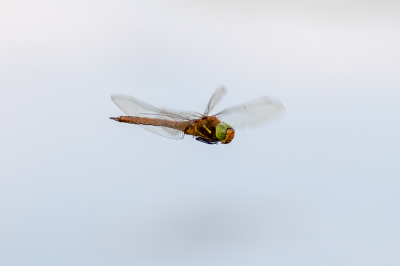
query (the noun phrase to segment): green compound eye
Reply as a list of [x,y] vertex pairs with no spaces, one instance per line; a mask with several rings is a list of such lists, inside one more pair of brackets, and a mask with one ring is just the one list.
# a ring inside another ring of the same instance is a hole
[[226,123],[221,123],[217,125],[216,130],[216,136],[218,140],[224,140],[226,136],[226,132],[228,128],[231,128],[231,126]]

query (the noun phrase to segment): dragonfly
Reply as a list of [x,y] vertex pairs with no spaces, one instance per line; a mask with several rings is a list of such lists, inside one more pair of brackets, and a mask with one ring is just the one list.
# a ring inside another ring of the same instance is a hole
[[203,114],[195,112],[180,111],[164,108],[158,108],[136,98],[128,95],[116,94],[111,95],[112,101],[128,116],[110,117],[110,119],[123,123],[136,124],[151,132],[167,138],[176,139],[182,139],[186,135],[191,135],[198,141],[208,144],[230,144],[235,135],[235,129],[253,128],[264,124],[273,118],[285,111],[283,104],[277,99],[264,96],[242,104],[228,108],[214,115],[208,115],[225,95],[227,90],[224,86],[219,86],[215,91],[208,103]]

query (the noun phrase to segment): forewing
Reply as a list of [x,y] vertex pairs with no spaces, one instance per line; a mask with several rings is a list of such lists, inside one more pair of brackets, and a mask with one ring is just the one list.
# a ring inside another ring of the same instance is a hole
[[[123,112],[129,116],[144,117],[175,121],[182,122],[193,119],[194,115],[188,112],[171,111],[163,109],[160,109],[131,96],[118,94],[113,94],[111,97],[114,102]],[[180,139],[184,137],[184,133],[182,131],[170,128],[157,126],[145,125],[139,125],[143,128],[153,133],[166,137],[174,139]]]
[[285,109],[283,105],[279,100],[266,97],[262,97],[252,101],[236,106],[226,109],[215,115],[220,121],[230,124],[233,128],[250,128],[255,127],[261,125],[270,120],[278,115],[283,113]]
[[222,85],[217,88],[209,101],[205,111],[204,114],[204,116],[207,116],[216,105],[223,97],[226,93],[226,89],[225,86]]
[[183,118],[186,120],[190,120],[199,119],[203,116],[200,113],[188,111],[184,111],[176,110],[168,108],[161,108],[163,109],[159,109],[164,113],[168,113],[168,115],[172,115]]

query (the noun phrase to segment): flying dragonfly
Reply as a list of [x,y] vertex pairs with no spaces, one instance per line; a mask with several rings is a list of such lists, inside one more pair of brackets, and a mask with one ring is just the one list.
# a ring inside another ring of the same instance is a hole
[[128,116],[110,117],[110,119],[120,122],[139,125],[149,131],[162,136],[173,139],[181,139],[186,135],[192,135],[198,141],[209,144],[227,144],[231,142],[235,134],[235,129],[242,128],[251,128],[263,124],[286,110],[283,105],[279,100],[268,97],[261,97],[243,104],[228,108],[214,115],[208,115],[227,92],[225,86],[220,86],[216,90],[209,101],[204,113],[178,111],[164,108],[160,109],[131,96],[118,94],[111,95],[112,101]]

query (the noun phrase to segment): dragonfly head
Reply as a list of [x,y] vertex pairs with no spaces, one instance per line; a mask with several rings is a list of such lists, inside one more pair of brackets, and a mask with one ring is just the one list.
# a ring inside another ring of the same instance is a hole
[[234,130],[229,124],[225,123],[221,123],[217,125],[216,130],[216,135],[217,139],[223,143],[223,144],[227,144],[231,142],[234,137],[235,132]]

